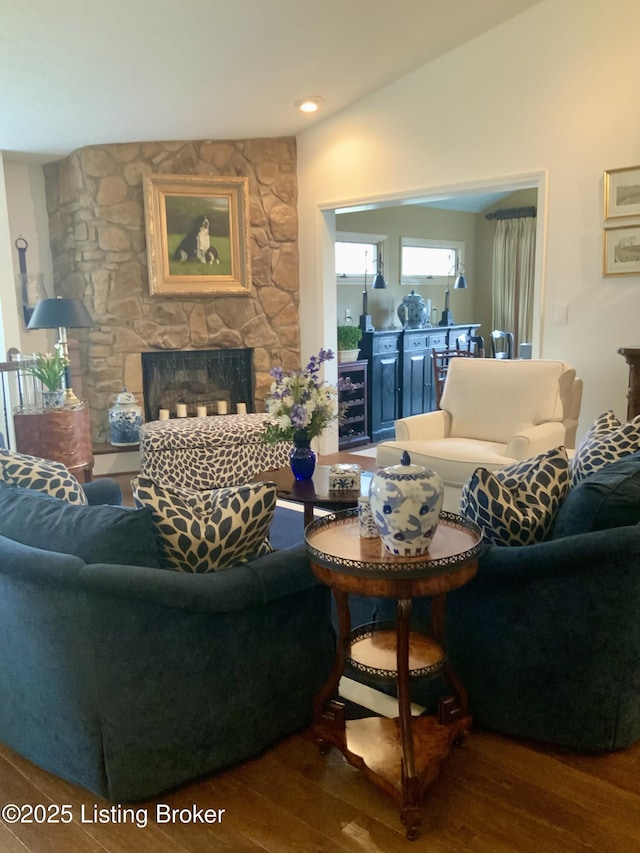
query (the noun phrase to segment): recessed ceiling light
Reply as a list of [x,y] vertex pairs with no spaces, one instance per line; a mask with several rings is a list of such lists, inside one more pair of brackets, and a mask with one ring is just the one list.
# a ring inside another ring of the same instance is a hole
[[320,96],[310,96],[296,102],[295,106],[301,111],[307,113],[311,113],[318,110],[322,99]]

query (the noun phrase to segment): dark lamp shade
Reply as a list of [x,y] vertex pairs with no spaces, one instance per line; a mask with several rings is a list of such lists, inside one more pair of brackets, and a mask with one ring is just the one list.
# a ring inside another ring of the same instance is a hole
[[372,289],[386,289],[386,283],[382,274],[378,272],[375,277],[372,284]]
[[28,329],[69,328],[88,328],[94,325],[92,318],[84,305],[78,298],[46,298],[38,301],[28,324]]

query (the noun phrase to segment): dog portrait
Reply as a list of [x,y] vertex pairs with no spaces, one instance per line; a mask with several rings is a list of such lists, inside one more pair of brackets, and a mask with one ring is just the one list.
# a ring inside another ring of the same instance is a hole
[[249,182],[247,177],[221,177],[194,175],[172,175],[162,173],[144,176],[143,193],[145,211],[146,243],[150,292],[152,296],[210,296],[249,295],[251,291],[251,270],[249,246]]
[[193,224],[193,228],[180,242],[173,255],[175,261],[183,262],[193,260],[203,263],[219,263],[219,253],[211,243],[210,222],[206,216],[197,216]]

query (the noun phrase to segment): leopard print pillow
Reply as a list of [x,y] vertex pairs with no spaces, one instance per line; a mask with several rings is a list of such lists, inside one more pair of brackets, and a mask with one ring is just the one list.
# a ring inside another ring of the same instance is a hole
[[570,479],[572,488],[593,473],[610,464],[640,449],[640,416],[636,417],[633,422],[622,424],[611,410],[599,416],[586,433],[570,462]]
[[162,486],[147,478],[140,476],[131,480],[135,505],[151,507],[156,534],[164,554],[164,567],[184,572],[201,573],[223,569],[272,550],[268,543],[268,533],[275,511],[277,495],[276,485],[269,483],[257,483],[202,492]]
[[4,449],[0,449],[0,480],[8,485],[44,492],[75,505],[88,505],[87,497],[79,482],[62,463],[22,454]]
[[556,513],[569,488],[569,467],[565,447],[560,447],[493,472],[479,467],[463,487],[461,499],[461,514],[478,524],[482,530],[485,542],[496,545],[525,545],[543,541],[549,533]]

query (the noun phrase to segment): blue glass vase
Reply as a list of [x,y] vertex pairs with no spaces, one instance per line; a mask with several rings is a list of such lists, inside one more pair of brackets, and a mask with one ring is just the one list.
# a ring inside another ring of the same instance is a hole
[[290,455],[290,465],[296,481],[311,480],[315,468],[316,460],[316,455],[310,446],[310,439],[306,436],[296,436],[294,438],[294,446]]

